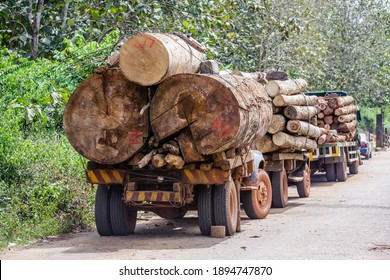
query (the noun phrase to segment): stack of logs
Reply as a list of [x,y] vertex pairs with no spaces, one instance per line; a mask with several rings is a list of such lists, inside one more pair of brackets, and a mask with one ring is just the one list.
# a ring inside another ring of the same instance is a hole
[[265,136],[255,142],[255,148],[264,153],[277,151],[284,152],[310,151],[316,148],[317,144],[316,140],[321,136],[322,132],[316,123],[316,116],[319,111],[319,99],[315,96],[307,96],[302,93],[307,86],[307,82],[302,79],[293,80],[288,79],[284,80],[271,80],[265,86],[268,95],[273,99],[273,114],[270,126]]
[[115,164],[124,163],[140,168],[181,168],[195,163],[208,170],[222,153],[233,156],[248,149],[253,142],[265,135],[271,123],[272,111],[272,102],[263,85],[252,78],[235,75],[201,74],[200,70],[204,64],[205,57],[203,48],[195,41],[178,34],[163,34],[150,33],[135,35],[122,46],[118,57],[111,59],[109,65],[98,69],[94,74],[82,82],[70,98],[64,112],[64,130],[71,145],[82,155],[92,161],[103,164]]
[[339,142],[352,141],[356,139],[356,115],[357,107],[353,104],[355,99],[351,96],[339,96],[333,93],[320,98],[319,101],[319,105],[321,109],[317,114],[317,123],[318,127],[322,128],[322,134],[318,140],[318,144],[321,145],[325,143]]

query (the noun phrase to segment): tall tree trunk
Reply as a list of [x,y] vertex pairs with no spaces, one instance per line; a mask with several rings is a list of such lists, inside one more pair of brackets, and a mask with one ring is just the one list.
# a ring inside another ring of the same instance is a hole
[[33,60],[37,58],[38,57],[39,49],[39,40],[40,24],[44,2],[44,0],[38,0],[36,7],[35,14],[33,18],[32,1],[30,0],[30,6],[31,10],[29,12],[29,17],[30,23],[32,30],[31,49],[32,57]]

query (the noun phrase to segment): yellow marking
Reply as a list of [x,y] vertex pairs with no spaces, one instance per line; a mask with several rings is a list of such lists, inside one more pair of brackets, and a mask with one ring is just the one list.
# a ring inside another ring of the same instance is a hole
[[98,179],[92,170],[88,170],[87,173],[89,178],[92,183],[99,183],[99,180]]
[[170,193],[163,193],[163,197],[162,200],[165,201],[169,201],[170,195]]
[[335,148],[335,153],[332,154],[332,156],[338,156],[339,150],[337,146]]
[[156,201],[157,199],[158,192],[153,192],[151,196],[151,201]]
[[188,178],[189,178],[190,182],[195,182],[195,178],[189,169],[184,169],[184,172]]
[[175,193],[174,197],[174,201],[176,202],[180,202],[180,198],[179,193]]
[[110,177],[109,176],[105,170],[101,170],[100,173],[100,174],[105,182],[106,183],[110,183],[111,181]]
[[140,192],[138,196],[138,201],[144,201],[145,199],[145,193],[144,192]]
[[123,179],[119,171],[115,170],[112,170],[112,172],[114,176],[117,181],[118,182],[122,182],[123,180]]
[[198,173],[200,176],[202,180],[203,178],[203,182],[208,183],[209,180],[208,179],[204,173],[204,172],[200,170]]
[[309,154],[309,160],[312,161],[313,159],[313,154],[311,151]]

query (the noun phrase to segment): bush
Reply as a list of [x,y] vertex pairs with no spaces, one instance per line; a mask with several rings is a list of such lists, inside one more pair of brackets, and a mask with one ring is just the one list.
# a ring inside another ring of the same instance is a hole
[[22,243],[46,236],[90,227],[93,219],[93,190],[85,181],[84,173],[86,161],[69,144],[64,134],[62,126],[62,116],[64,107],[71,93],[83,79],[87,77],[104,59],[109,53],[110,47],[115,41],[118,35],[114,33],[108,35],[100,45],[95,42],[86,43],[79,35],[75,41],[66,41],[65,51],[56,53],[56,60],[42,59],[29,61],[6,49],[0,50],[0,89],[2,93],[0,100],[0,178],[0,247],[5,247],[9,243]]

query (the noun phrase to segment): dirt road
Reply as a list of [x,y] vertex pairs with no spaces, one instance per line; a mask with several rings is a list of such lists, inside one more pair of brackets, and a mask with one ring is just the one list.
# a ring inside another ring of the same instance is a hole
[[12,248],[0,253],[0,259],[146,259],[180,259],[184,260],[227,259],[381,259],[390,260],[390,152],[375,152],[372,159],[364,161],[357,175],[349,175],[347,182],[327,183],[324,174],[312,175],[312,186],[310,198],[300,199],[294,187],[289,189],[289,207],[282,209],[273,209],[265,220],[250,220],[242,213],[242,231],[229,238],[214,238],[201,236],[198,228],[196,212],[188,213],[184,219],[171,221],[144,214],[137,225],[135,234],[127,237],[101,237],[94,231],[44,240],[36,244],[19,248]]

